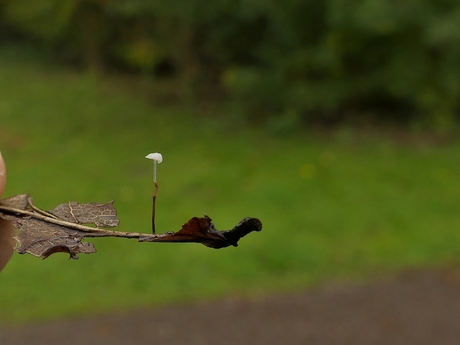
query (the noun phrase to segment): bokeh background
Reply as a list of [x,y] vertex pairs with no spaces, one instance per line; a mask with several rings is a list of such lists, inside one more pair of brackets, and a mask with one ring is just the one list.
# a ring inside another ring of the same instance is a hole
[[229,229],[246,216],[261,218],[265,229],[242,240],[239,247],[215,251],[196,244],[144,244],[122,239],[93,240],[99,252],[70,262],[65,255],[54,255],[43,261],[28,255],[15,254],[0,276],[0,323],[7,325],[213,299],[225,296],[258,296],[289,291],[301,291],[325,282],[362,281],[403,270],[454,267],[460,261],[460,144],[458,137],[460,90],[460,6],[457,1],[315,0],[258,1],[202,0],[1,0],[0,5],[0,147],[8,168],[7,196],[29,192],[37,206],[48,210],[63,202],[114,202],[121,220],[120,230],[149,232],[152,188],[152,164],[143,157],[150,152],[161,152],[165,160],[158,167],[157,232],[176,230],[191,217],[209,214],[218,229]]

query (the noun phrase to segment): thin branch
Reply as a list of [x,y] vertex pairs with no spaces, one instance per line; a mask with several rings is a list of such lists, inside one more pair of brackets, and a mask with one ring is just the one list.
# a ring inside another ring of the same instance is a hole
[[30,207],[35,211],[45,216],[52,217],[50,218],[59,219],[56,216],[43,210],[42,210],[34,205],[31,197],[28,197],[27,200]]
[[0,205],[0,211],[5,211],[6,213],[17,214],[30,217],[44,221],[50,223],[72,229],[80,231],[85,232],[85,237],[112,237],[135,238],[145,237],[152,238],[162,237],[164,235],[158,234],[151,234],[135,232],[126,232],[102,229],[65,221],[60,219],[50,217],[43,214],[41,214],[45,211],[37,213],[29,211]]

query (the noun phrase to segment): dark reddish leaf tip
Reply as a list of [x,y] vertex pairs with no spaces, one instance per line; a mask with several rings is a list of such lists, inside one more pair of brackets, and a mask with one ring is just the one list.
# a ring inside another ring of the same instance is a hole
[[257,218],[252,218],[248,217],[240,221],[232,230],[224,231],[220,232],[222,236],[226,239],[227,245],[217,246],[211,247],[217,249],[226,247],[230,245],[237,247],[238,245],[238,241],[243,237],[247,235],[253,231],[262,231],[262,222]]

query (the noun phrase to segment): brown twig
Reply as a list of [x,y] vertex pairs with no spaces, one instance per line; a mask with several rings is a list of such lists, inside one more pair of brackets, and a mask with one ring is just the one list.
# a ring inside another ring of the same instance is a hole
[[131,238],[150,237],[154,238],[163,236],[160,234],[155,234],[154,236],[150,234],[135,232],[127,232],[102,229],[95,227],[91,227],[75,223],[69,222],[59,219],[54,216],[49,216],[42,213],[49,214],[46,212],[34,212],[0,205],[0,211],[4,211],[6,213],[26,216],[41,220],[49,223],[62,226],[67,228],[85,232],[85,237],[116,237]]
[[156,198],[158,190],[158,184],[155,180],[154,185],[155,187],[152,199],[152,233],[154,234],[156,233],[155,224],[155,216]]

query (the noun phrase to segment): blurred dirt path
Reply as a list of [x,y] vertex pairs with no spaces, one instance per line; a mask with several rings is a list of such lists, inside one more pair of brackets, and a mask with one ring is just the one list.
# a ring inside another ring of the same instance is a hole
[[49,323],[30,325],[13,328],[0,327],[0,345],[78,345],[85,344],[138,345],[143,344],[168,345],[183,344],[190,345],[223,344],[241,345],[300,344],[317,345],[339,344],[406,345],[415,344],[460,345],[460,270],[449,271],[408,273],[394,279],[382,280],[364,285],[328,286],[301,293],[279,295],[255,299],[230,299],[182,306],[166,307],[152,310],[134,311],[128,314],[91,316],[86,318],[61,320]]

